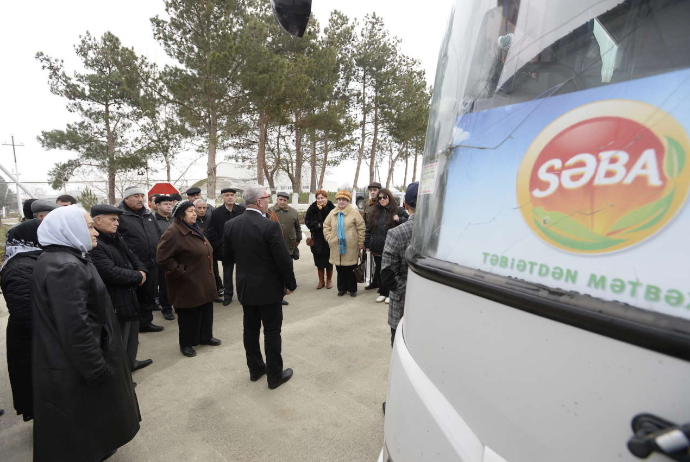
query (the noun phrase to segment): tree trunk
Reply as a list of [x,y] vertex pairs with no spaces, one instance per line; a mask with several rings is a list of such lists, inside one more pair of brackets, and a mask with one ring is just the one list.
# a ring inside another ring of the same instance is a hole
[[376,160],[378,135],[378,127],[379,123],[378,116],[378,96],[376,92],[374,102],[374,115],[373,120],[374,126],[372,142],[370,160],[369,184],[373,183],[375,180]]
[[323,189],[323,185],[325,174],[328,159],[329,151],[329,132],[326,130],[324,133],[324,154],[322,162],[320,175],[318,185],[319,190]]
[[215,111],[212,111],[210,116],[209,137],[209,143],[207,165],[207,198],[211,201],[215,201],[217,195],[216,192],[216,165],[217,139],[217,134],[218,126],[217,115]]
[[316,193],[317,177],[316,152],[317,146],[316,135],[316,131],[313,127],[311,130],[311,164],[310,193]]
[[257,182],[259,185],[263,185],[265,176],[266,166],[266,162],[265,158],[268,126],[268,117],[266,113],[262,112],[259,117],[259,141],[257,157]]
[[164,158],[166,169],[166,178],[167,182],[171,183],[171,163],[169,155],[165,155]]
[[292,178],[291,178],[293,186],[293,193],[297,192],[297,193],[301,192],[302,182],[303,150],[302,149],[302,138],[303,134],[300,126],[301,120],[300,112],[295,110],[295,165]]
[[108,176],[108,200],[110,205],[115,205],[115,184],[116,174],[115,170],[114,141],[113,134],[111,130],[109,116],[109,105],[105,104],[105,119],[107,143],[108,167],[107,166]]
[[414,164],[413,168],[412,181],[413,183],[416,182],[417,166],[417,153],[415,149],[414,158]]
[[407,185],[408,168],[409,162],[409,155],[406,155],[405,158],[405,169],[403,185],[405,188]]
[[366,71],[363,75],[362,88],[362,120],[361,141],[357,159],[356,170],[354,179],[353,184],[353,190],[356,190],[361,163],[363,156],[364,148],[365,144],[366,126],[366,113],[367,115],[366,106]]
[[390,166],[386,182],[386,188],[390,190],[390,185],[393,177],[395,165],[404,151],[406,146],[404,143],[397,155],[393,158],[393,154],[391,150],[391,155]]

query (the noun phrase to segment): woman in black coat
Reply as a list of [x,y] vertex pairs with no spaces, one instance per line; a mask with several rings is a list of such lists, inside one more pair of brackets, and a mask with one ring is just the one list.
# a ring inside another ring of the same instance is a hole
[[[407,221],[409,216],[403,207],[399,207],[397,201],[389,189],[383,188],[378,193],[376,206],[372,209],[367,218],[365,238],[365,248],[370,251],[373,256],[375,264],[375,272],[372,284],[365,289],[377,288],[380,287],[382,255],[388,230]],[[384,288],[379,288],[379,296],[375,301],[379,303],[388,300],[389,290]]]
[[80,207],[73,205],[56,209],[45,218],[38,230],[38,239],[44,250],[37,262],[32,279],[33,365],[34,400],[34,461],[96,462],[108,456],[135,437],[139,429],[140,414],[129,367],[108,292],[87,252],[97,244],[92,218]]
[[0,284],[9,312],[6,337],[8,370],[14,405],[17,415],[22,415],[25,422],[33,419],[33,404],[31,362],[32,325],[31,320],[31,279],[37,260],[42,251],[38,243],[37,230],[41,220],[31,219],[16,226],[8,232],[5,261],[1,273]]
[[[318,273],[319,281],[316,289],[320,289],[326,286],[329,290],[332,286],[333,265],[329,263],[330,252],[330,248],[323,235],[323,224],[326,218],[335,207],[333,203],[327,199],[327,192],[323,190],[319,190],[316,194],[316,201],[310,205],[305,216],[305,225],[310,229],[312,243],[311,250]],[[324,273],[326,273],[326,282],[324,282]]]

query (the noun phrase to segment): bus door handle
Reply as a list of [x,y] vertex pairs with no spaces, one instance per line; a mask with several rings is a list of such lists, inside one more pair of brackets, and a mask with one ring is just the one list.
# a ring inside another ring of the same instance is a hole
[[683,425],[678,425],[651,414],[637,414],[632,421],[632,427],[634,434],[627,442],[628,450],[638,458],[645,459],[655,452],[665,455],[676,461],[690,462],[690,423]]

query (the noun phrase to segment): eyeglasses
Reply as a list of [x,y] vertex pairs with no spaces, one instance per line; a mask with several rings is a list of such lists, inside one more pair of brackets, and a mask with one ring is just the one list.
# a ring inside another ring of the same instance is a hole
[[378,196],[378,200],[385,200],[389,199],[389,196],[387,195],[381,195],[383,196]]

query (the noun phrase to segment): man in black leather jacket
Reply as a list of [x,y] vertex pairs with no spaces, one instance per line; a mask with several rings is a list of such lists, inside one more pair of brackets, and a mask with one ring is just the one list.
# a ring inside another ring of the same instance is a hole
[[152,363],[151,359],[140,361],[136,360],[138,345],[139,319],[138,315],[139,307],[136,291],[137,287],[144,284],[147,276],[146,268],[124,243],[121,236],[117,232],[119,221],[119,217],[123,212],[118,208],[108,205],[96,205],[91,208],[91,215],[94,219],[94,225],[100,234],[97,238],[99,244],[90,251],[92,261],[108,290],[116,314],[122,337],[132,371],[148,366]]

